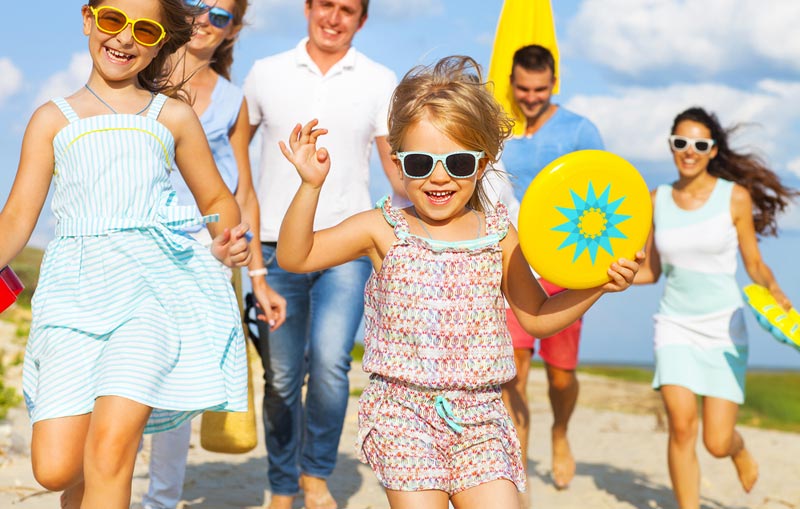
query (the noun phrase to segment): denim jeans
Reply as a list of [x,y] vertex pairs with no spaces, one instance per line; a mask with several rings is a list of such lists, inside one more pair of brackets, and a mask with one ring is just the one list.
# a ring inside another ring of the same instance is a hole
[[[329,477],[334,468],[349,395],[350,354],[363,313],[365,283],[372,270],[371,262],[366,257],[326,270],[305,274],[290,273],[280,268],[275,259],[275,247],[264,244],[262,248],[265,264],[268,270],[267,283],[287,300],[286,322],[277,330],[270,333],[266,324],[259,322],[259,349],[264,370],[265,387],[263,407],[265,439],[268,455],[268,476],[272,493],[279,495],[295,495],[299,490],[298,481],[300,473],[322,478]],[[302,387],[307,375],[306,401],[302,402]]]

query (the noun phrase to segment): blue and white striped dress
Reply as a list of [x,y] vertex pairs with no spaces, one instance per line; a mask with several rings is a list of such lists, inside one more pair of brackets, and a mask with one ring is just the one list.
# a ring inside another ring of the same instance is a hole
[[657,188],[654,213],[655,243],[660,255],[666,285],[655,320],[655,372],[653,387],[658,388],[664,385],[678,385],[688,388],[698,395],[716,397],[739,403],[744,402],[744,382],[748,351],[748,343],[743,314],[741,293],[735,278],[739,239],[729,210],[734,183],[718,178],[714,189],[704,205],[696,210],[683,210],[674,203],[671,185],[662,185]]
[[244,340],[235,296],[221,265],[208,250],[179,230],[185,225],[214,219],[198,217],[192,207],[178,207],[168,176],[174,156],[173,134],[156,119],[167,97],[158,94],[146,115],[113,114],[79,118],[63,98],[53,100],[70,122],[54,138],[55,169],[52,208],[57,221],[55,237],[46,250],[33,303],[33,320],[24,363],[23,391],[32,421],[91,413],[96,397],[108,395],[122,396],[154,408],[144,432],[149,433],[171,429],[204,410],[245,411],[247,407],[247,370]]

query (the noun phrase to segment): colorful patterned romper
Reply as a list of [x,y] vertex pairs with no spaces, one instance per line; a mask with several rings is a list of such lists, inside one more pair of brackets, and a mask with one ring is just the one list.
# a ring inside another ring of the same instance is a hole
[[398,238],[385,256],[381,269],[368,280],[365,296],[365,350],[363,369],[371,374],[371,381],[360,400],[357,451],[360,460],[370,465],[385,488],[405,491],[440,490],[453,494],[493,480],[509,479],[523,492],[526,484],[517,435],[501,399],[500,385],[514,377],[513,349],[506,325],[503,298],[500,287],[502,272],[502,250],[498,243],[506,235],[509,219],[504,205],[486,216],[486,235],[470,241],[441,242],[412,235],[400,209],[392,207],[388,197],[377,204]]
[[178,207],[169,180],[175,146],[171,132],[156,119],[167,97],[158,94],[145,115],[113,114],[80,118],[63,98],[53,100],[70,122],[54,138],[55,169],[52,208],[57,221],[55,236],[46,250],[33,303],[33,321],[24,359],[23,390],[32,422],[92,412],[96,397],[108,395],[122,396],[154,408],[144,432],[149,433],[170,429],[204,410],[246,411],[247,371],[244,342],[236,301],[222,265],[195,240],[177,230],[185,225],[214,219],[197,217],[193,207]]

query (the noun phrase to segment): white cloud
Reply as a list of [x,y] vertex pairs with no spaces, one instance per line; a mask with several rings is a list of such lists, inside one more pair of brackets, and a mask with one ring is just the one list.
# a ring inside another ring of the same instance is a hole
[[288,25],[294,25],[300,22],[303,18],[303,4],[301,0],[252,0],[248,8],[245,20],[249,27],[255,30],[263,30],[269,28],[276,28]]
[[22,73],[9,58],[0,58],[0,106],[4,103],[6,99],[18,92],[22,86]]
[[799,177],[800,177],[800,157],[794,159],[789,161],[787,164],[787,169],[794,174]]
[[422,17],[432,17],[444,13],[445,9],[442,0],[373,0],[370,4],[369,9],[370,15],[382,18],[400,18],[404,19]]
[[596,96],[582,95],[574,96],[565,106],[588,117],[598,126],[609,150],[628,158],[643,161],[665,161],[670,158],[666,141],[674,116],[690,106],[701,106],[717,114],[724,127],[740,123],[748,124],[731,140],[734,147],[751,149],[763,154],[777,171],[787,167],[788,161],[795,160],[795,168],[800,165],[800,152],[795,147],[800,132],[797,123],[800,109],[800,83],[763,80],[751,92],[716,83],[696,84],[678,84],[657,88],[631,87],[619,88],[611,95]]
[[[284,28],[288,25],[295,26],[299,23],[303,23],[303,33],[305,29],[303,15],[305,3],[301,0],[252,0],[247,13],[247,21],[254,29],[259,30],[278,28]],[[372,0],[369,5],[368,16],[372,19],[404,19],[435,16],[444,13],[445,9],[443,0]]]
[[72,54],[68,69],[56,73],[45,80],[38,93],[34,102],[34,106],[38,106],[55,97],[70,95],[85,84],[91,71],[92,65],[91,57],[87,52]]
[[776,69],[796,75],[800,73],[800,38],[795,36],[797,21],[800,17],[800,2],[794,0],[718,0],[689,1],[685,0],[585,0],[568,26],[566,46],[599,64],[629,77],[644,77],[653,72],[678,69],[689,70],[701,80],[724,73],[767,68]]

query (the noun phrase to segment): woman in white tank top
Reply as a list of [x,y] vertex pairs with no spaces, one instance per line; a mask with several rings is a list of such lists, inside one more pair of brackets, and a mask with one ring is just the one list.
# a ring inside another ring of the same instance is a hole
[[782,186],[777,176],[753,155],[733,152],[728,145],[728,135],[733,129],[723,129],[714,115],[700,108],[691,108],[676,116],[669,141],[679,178],[670,185],[662,185],[652,192],[654,207],[654,226],[647,244],[647,258],[635,279],[635,283],[654,283],[663,273],[666,278],[665,291],[655,318],[655,371],[653,387],[661,392],[669,420],[668,466],[678,506],[684,509],[699,509],[700,476],[696,448],[699,419],[697,396],[703,397],[703,439],[706,449],[715,457],[732,459],[744,490],[750,492],[758,476],[758,466],[735,427],[739,404],[744,402],[744,383],[748,349],[740,292],[735,277],[738,250],[750,279],[768,288],[779,303],[788,309],[791,304],[762,258],[757,243],[757,235],[776,235],[776,214],[784,209],[797,192]]

